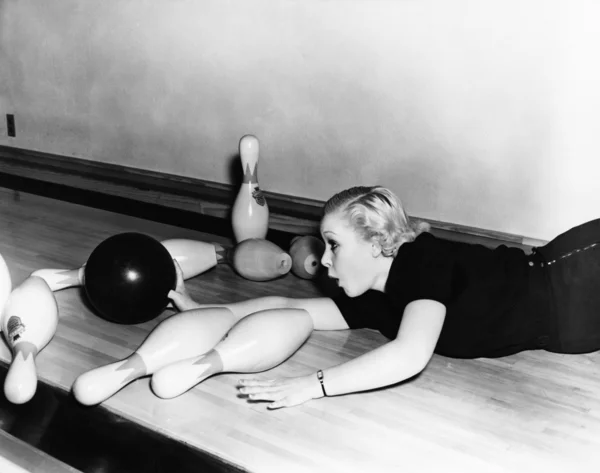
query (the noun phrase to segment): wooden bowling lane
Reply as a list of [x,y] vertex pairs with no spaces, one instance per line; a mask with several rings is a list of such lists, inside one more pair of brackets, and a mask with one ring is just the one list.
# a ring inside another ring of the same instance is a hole
[[[597,353],[579,356],[563,356],[536,351],[496,360],[452,360],[435,355],[425,373],[406,383],[372,392],[316,400],[298,407],[270,412],[261,403],[249,403],[236,395],[236,380],[256,375],[222,374],[209,379],[180,397],[163,401],[150,393],[148,377],[136,381],[105,402],[102,406],[135,422],[253,472],[416,472],[435,471],[480,472],[558,472],[577,464],[577,472],[596,472],[600,461],[600,358]],[[226,237],[180,228],[0,188],[0,251],[8,264],[15,287],[37,268],[80,267],[93,247],[108,236],[125,231],[140,231],[159,238],[188,238],[232,244]],[[169,310],[155,320],[134,326],[123,326],[100,320],[87,306],[78,287],[55,293],[59,308],[59,323],[55,337],[37,358],[38,374],[42,380],[67,392],[79,374],[130,355],[158,322],[172,314]],[[381,335],[368,330],[313,333],[304,346],[285,363],[259,376],[269,377],[310,373],[343,362],[386,342]],[[247,281],[222,264],[186,282],[196,300],[206,303],[220,303],[265,295],[314,296],[320,293],[313,283],[288,274],[277,281],[259,282]],[[7,363],[11,359],[7,347],[1,344],[0,358]]]

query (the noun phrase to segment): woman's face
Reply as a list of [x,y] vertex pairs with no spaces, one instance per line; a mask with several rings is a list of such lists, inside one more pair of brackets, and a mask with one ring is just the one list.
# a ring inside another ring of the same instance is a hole
[[339,211],[325,216],[321,223],[321,234],[326,246],[321,262],[328,270],[328,276],[336,280],[338,284],[349,297],[356,297],[373,288],[378,272],[377,257],[377,245],[364,240],[350,225]]

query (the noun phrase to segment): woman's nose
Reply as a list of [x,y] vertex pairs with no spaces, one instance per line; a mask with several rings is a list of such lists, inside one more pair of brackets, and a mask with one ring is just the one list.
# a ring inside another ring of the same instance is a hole
[[328,249],[326,249],[321,259],[321,264],[326,267],[328,268],[331,267],[331,262],[330,253]]

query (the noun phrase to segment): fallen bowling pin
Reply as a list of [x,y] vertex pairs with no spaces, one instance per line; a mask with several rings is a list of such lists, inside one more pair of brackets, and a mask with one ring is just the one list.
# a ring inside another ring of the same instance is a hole
[[152,374],[159,369],[176,361],[203,354],[212,349],[235,323],[235,317],[228,308],[213,308],[197,309],[179,313],[166,319],[156,326],[136,351],[128,358],[85,372],[76,379],[72,387],[73,394],[77,401],[88,406],[101,403],[138,378]]
[[85,275],[85,263],[81,268],[73,269],[55,269],[53,268],[36,270],[30,275],[44,279],[52,291],[57,291],[71,287],[83,285],[85,280],[84,273]]
[[255,281],[268,281],[282,276],[286,274],[290,271],[292,261],[290,255],[274,243],[264,239],[252,239],[245,240],[238,244],[230,251],[229,256],[230,263],[238,274],[247,279]]
[[4,384],[4,392],[7,399],[14,404],[21,404],[30,400],[35,394],[37,387],[37,373],[35,359],[40,351],[49,343],[55,334],[58,323],[58,306],[53,293],[45,281],[41,277],[30,276],[19,286],[12,291],[4,307],[2,314],[1,326],[13,356]]
[[314,279],[321,275],[324,267],[321,264],[321,259],[325,250],[325,245],[322,240],[313,236],[308,235],[304,236],[297,236],[292,240],[289,253],[292,259],[292,263],[291,272],[298,277],[305,279]]
[[259,140],[254,135],[245,135],[240,139],[239,150],[243,173],[243,180],[232,208],[232,226],[236,242],[239,243],[247,239],[253,238],[264,239],[268,233],[269,215],[269,208],[265,197],[259,186],[258,179]]
[[[169,239],[160,242],[169,252],[173,259],[177,261],[182,270],[184,279],[189,279],[209,270],[221,262],[225,262],[226,251],[220,244],[187,239]],[[71,269],[42,269],[34,271],[31,275],[40,277],[46,281],[52,291],[56,291],[72,287],[85,285],[85,263],[81,268]]]
[[221,244],[188,239],[169,239],[161,242],[166,248],[170,254],[178,263],[182,270],[184,279],[189,279],[203,273],[216,266],[217,264],[226,262],[226,251]]
[[224,372],[253,373],[267,370],[281,364],[300,348],[311,334],[313,327],[312,319],[306,311],[298,309],[277,309],[258,312],[241,319],[229,332],[225,338],[206,354],[190,358],[170,364],[155,372],[151,379],[151,387],[156,396],[167,399],[179,396],[212,375]]

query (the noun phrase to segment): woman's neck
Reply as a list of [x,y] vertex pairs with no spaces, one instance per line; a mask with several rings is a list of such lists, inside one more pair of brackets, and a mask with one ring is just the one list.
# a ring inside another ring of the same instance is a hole
[[372,289],[377,291],[384,292],[389,275],[394,259],[394,257],[390,256],[386,256],[380,255],[378,263],[377,271],[372,288]]

